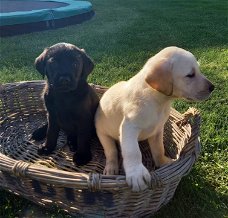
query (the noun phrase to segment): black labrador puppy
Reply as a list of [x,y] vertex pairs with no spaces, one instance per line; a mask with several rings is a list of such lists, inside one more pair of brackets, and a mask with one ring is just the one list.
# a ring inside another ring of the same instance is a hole
[[99,101],[99,99],[95,92],[89,85],[87,82],[87,77],[92,71],[94,67],[92,60],[88,57],[83,49],[80,49],[71,44],[65,43],[59,43],[45,49],[36,59],[35,64],[36,68],[43,76],[47,75],[47,81],[43,96],[47,112],[47,116],[48,124],[42,127],[33,132],[32,138],[36,140],[40,140],[46,136],[46,142],[38,148],[38,154],[43,155],[47,155],[53,152],[56,147],[58,136],[61,128],[66,133],[68,143],[71,151],[76,151],[73,157],[74,164],[83,165],[91,160],[90,141],[92,135],[95,131],[94,122],[94,117]]

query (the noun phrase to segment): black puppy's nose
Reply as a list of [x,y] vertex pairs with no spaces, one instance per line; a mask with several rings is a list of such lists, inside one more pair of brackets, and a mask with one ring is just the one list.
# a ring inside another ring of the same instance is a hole
[[216,87],[212,84],[210,84],[209,86],[209,90],[211,93],[214,89]]
[[68,85],[70,82],[70,78],[66,77],[60,77],[59,79],[59,83],[62,85]]

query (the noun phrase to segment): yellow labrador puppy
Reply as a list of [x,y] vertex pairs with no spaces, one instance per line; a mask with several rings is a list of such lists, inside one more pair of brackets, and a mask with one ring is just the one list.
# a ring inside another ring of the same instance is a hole
[[118,174],[118,164],[117,149],[115,143],[115,139],[120,142],[123,159],[123,164],[126,175],[126,181],[133,191],[138,191],[146,189],[150,184],[151,178],[150,174],[142,163],[142,156],[139,148],[138,141],[144,140],[148,140],[153,158],[157,167],[170,163],[172,160],[165,156],[163,141],[163,133],[164,125],[169,116],[172,100],[176,98],[182,98],[190,100],[202,100],[207,99],[214,88],[213,84],[204,76],[200,72],[199,66],[193,54],[183,49],[176,47],[167,47],[151,58],[147,62],[139,73],[127,81],[120,82],[111,87],[102,97],[95,117],[96,131],[104,150],[106,158],[106,165],[104,170],[104,174],[111,175]]

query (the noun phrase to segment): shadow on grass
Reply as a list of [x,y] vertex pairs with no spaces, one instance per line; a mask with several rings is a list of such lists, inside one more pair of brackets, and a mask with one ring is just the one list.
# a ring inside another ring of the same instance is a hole
[[221,194],[216,191],[214,186],[211,185],[205,178],[205,172],[200,169],[199,170],[194,167],[190,174],[182,179],[177,189],[173,199],[166,205],[161,208],[161,210],[156,213],[154,217],[157,218],[169,218],[173,217],[184,218],[220,218],[224,217],[228,215],[228,207],[227,209],[228,202],[228,198],[225,194]]
[[82,25],[66,27],[66,28],[3,39],[1,44],[2,56],[2,66],[10,64],[8,60],[10,59],[14,66],[20,66],[26,64],[31,65],[38,54],[46,47],[61,41],[69,42],[85,48],[91,56],[98,62],[104,55],[115,54],[121,54],[134,52],[135,55],[141,52],[149,52],[154,51],[154,53],[167,46],[174,45],[188,49],[199,49],[227,45],[228,39],[226,36],[228,34],[227,25],[227,12],[225,0],[218,1],[208,0],[194,0],[190,2],[178,0],[177,1],[151,0],[137,1],[139,0],[113,1],[94,1],[92,3],[96,12],[94,19]]

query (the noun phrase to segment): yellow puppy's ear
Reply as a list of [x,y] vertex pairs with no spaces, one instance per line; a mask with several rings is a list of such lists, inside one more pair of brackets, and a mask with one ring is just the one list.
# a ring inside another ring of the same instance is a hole
[[173,87],[172,70],[172,64],[166,59],[161,59],[157,61],[155,61],[147,66],[146,69],[147,73],[146,74],[145,81],[154,89],[168,96],[171,96],[173,91]]

